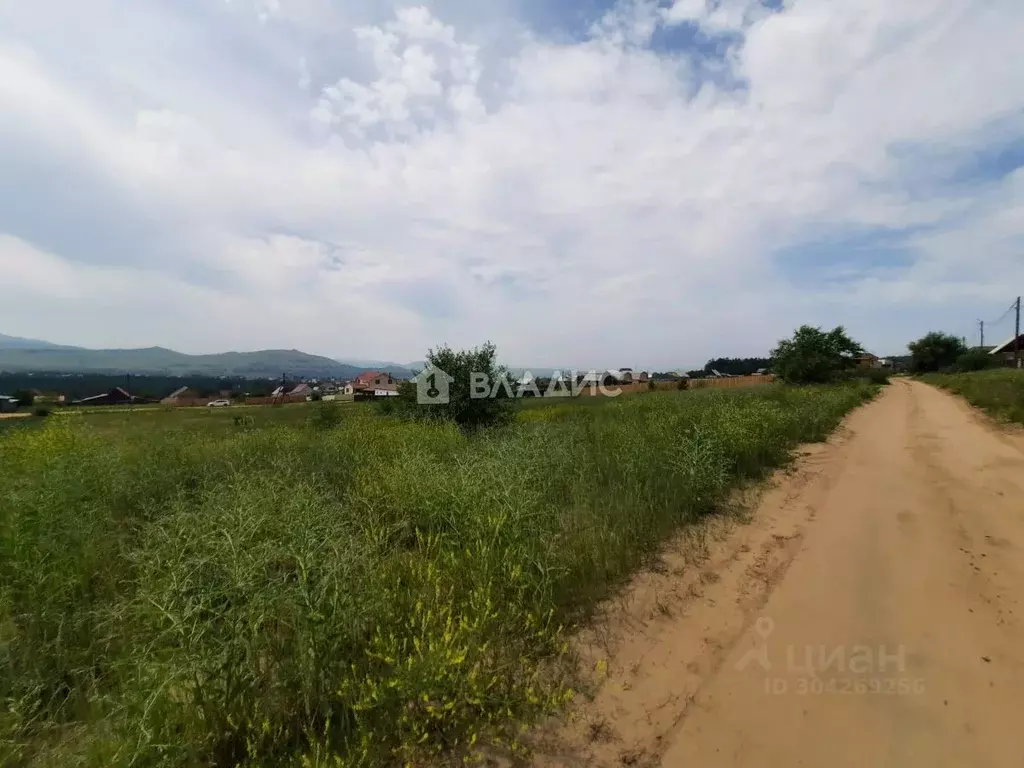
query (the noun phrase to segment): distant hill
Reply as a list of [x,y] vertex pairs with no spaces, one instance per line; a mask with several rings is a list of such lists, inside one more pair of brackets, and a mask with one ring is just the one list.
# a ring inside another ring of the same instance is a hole
[[0,334],[0,350],[17,349],[63,349],[68,350],[79,348],[54,344],[46,341],[11,336]]
[[284,372],[291,378],[329,377],[336,378],[353,378],[366,369],[362,367],[343,364],[331,359],[294,350],[269,350],[253,352],[232,352],[204,355],[190,355],[163,348],[93,350],[73,347],[48,346],[33,348],[0,346],[0,371],[14,372],[117,373],[138,374],[236,376],[253,378],[264,377],[280,377]]
[[335,361],[341,364],[368,371],[373,370],[385,372],[389,373],[399,378],[406,379],[410,378],[414,375],[414,371],[424,367],[422,363],[405,364],[401,364],[385,361],[361,359],[348,359],[342,358]]

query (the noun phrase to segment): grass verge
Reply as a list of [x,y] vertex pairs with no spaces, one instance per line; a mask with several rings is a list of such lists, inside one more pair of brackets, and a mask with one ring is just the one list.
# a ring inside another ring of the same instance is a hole
[[941,387],[964,397],[973,405],[982,409],[998,420],[1020,424],[1024,424],[1024,371],[1013,369],[999,369],[959,374],[931,374],[921,377],[925,382]]

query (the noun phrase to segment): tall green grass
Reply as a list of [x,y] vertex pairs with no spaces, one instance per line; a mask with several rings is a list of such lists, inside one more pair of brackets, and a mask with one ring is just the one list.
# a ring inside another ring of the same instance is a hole
[[395,422],[360,409],[299,423],[209,430],[176,422],[172,413],[133,414],[116,429],[88,418],[52,418],[38,429],[12,431],[0,437],[0,699],[0,762],[6,765],[169,766],[355,766],[428,761],[439,755],[470,756],[484,742],[515,749],[518,729],[571,698],[565,651],[567,634],[674,530],[710,512],[730,488],[786,461],[795,443],[824,439],[847,411],[873,395],[874,387],[851,384],[837,387],[646,394],[589,408],[570,401],[522,410],[512,426],[468,437],[451,425]]
[[972,404],[983,409],[994,417],[1000,420],[1024,424],[1024,371],[1013,369],[998,369],[959,374],[932,374],[922,377],[924,381],[940,386],[964,397]]

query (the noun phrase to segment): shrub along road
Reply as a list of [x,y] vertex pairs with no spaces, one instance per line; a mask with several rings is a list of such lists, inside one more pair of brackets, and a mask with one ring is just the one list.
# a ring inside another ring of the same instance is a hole
[[770,768],[774,766],[1019,766],[1024,750],[1024,550],[1024,438],[998,429],[962,401],[922,383],[899,379],[872,403],[855,412],[829,444],[812,450],[765,494],[751,524],[734,530],[711,547],[700,570],[692,568],[693,541],[689,538],[667,552],[658,570],[639,576],[583,650],[604,680],[594,697],[561,732],[544,739],[545,765],[643,765]]

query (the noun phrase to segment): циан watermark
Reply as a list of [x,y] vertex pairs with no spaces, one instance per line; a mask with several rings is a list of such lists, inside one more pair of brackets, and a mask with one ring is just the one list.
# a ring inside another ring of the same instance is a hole
[[768,640],[775,630],[775,621],[768,617],[760,617],[753,628],[757,637],[757,646],[743,654],[735,665],[736,671],[759,670],[765,672],[764,693],[772,695],[794,694],[799,695],[919,695],[925,692],[925,680],[908,675],[906,646],[900,645],[895,648],[862,644],[842,645],[787,645],[783,647],[768,644]]

